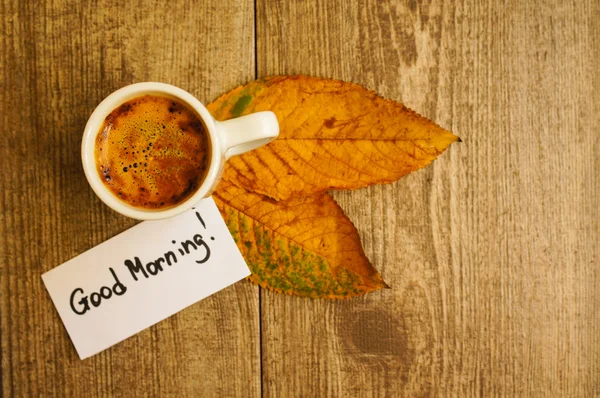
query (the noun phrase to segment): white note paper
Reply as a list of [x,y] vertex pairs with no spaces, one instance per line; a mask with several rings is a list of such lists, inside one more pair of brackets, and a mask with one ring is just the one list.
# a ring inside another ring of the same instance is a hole
[[143,222],[42,275],[43,281],[75,347],[81,359],[89,357],[172,315],[190,305],[248,276],[250,272],[213,200],[209,198],[202,201],[195,208],[175,217],[165,220]]

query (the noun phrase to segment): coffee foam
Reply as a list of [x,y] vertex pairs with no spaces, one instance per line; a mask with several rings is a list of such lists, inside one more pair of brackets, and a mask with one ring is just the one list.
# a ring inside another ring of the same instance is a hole
[[132,206],[153,209],[171,207],[186,199],[197,190],[205,177],[210,159],[210,148],[208,135],[205,127],[195,113],[182,103],[163,96],[146,95],[126,102],[111,112],[107,117],[97,136],[95,148],[97,170],[105,185],[118,197]]

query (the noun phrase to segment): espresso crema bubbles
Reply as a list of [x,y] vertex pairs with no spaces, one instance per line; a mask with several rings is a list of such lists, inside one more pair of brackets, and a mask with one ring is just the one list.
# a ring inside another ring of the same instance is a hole
[[210,161],[210,141],[205,126],[195,112],[181,102],[165,97],[153,95],[146,95],[126,102],[111,112],[106,118],[97,136],[95,144],[95,154],[97,171],[105,185],[120,199],[131,206],[148,209],[163,209],[176,205],[191,196],[202,183],[206,175]]

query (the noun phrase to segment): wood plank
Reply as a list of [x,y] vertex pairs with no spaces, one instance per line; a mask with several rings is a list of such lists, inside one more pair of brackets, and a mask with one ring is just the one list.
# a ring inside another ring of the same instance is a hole
[[104,96],[129,83],[152,80],[182,86],[206,103],[228,89],[254,77],[254,1],[215,0],[197,4],[192,1],[168,2],[131,2],[113,1],[83,2],[59,0],[41,2],[4,0],[0,2],[0,88],[0,170],[4,171],[0,181],[0,272],[1,396],[193,396],[260,396],[259,305],[257,288],[246,282],[229,288],[110,349],[87,360],[80,361],[43,286],[39,275],[133,225],[134,221],[121,216],[103,205],[88,186],[80,162],[80,142],[86,119]]
[[402,102],[464,138],[431,166],[390,185],[334,195],[359,228],[368,256],[393,288],[346,302],[316,301],[261,292],[263,389],[265,396],[345,396],[595,396],[600,394],[599,228],[600,112],[600,43],[600,5],[592,0],[565,3],[552,1],[499,3],[467,1],[310,1],[297,2],[261,0],[257,5],[258,76],[302,73],[354,81]]

